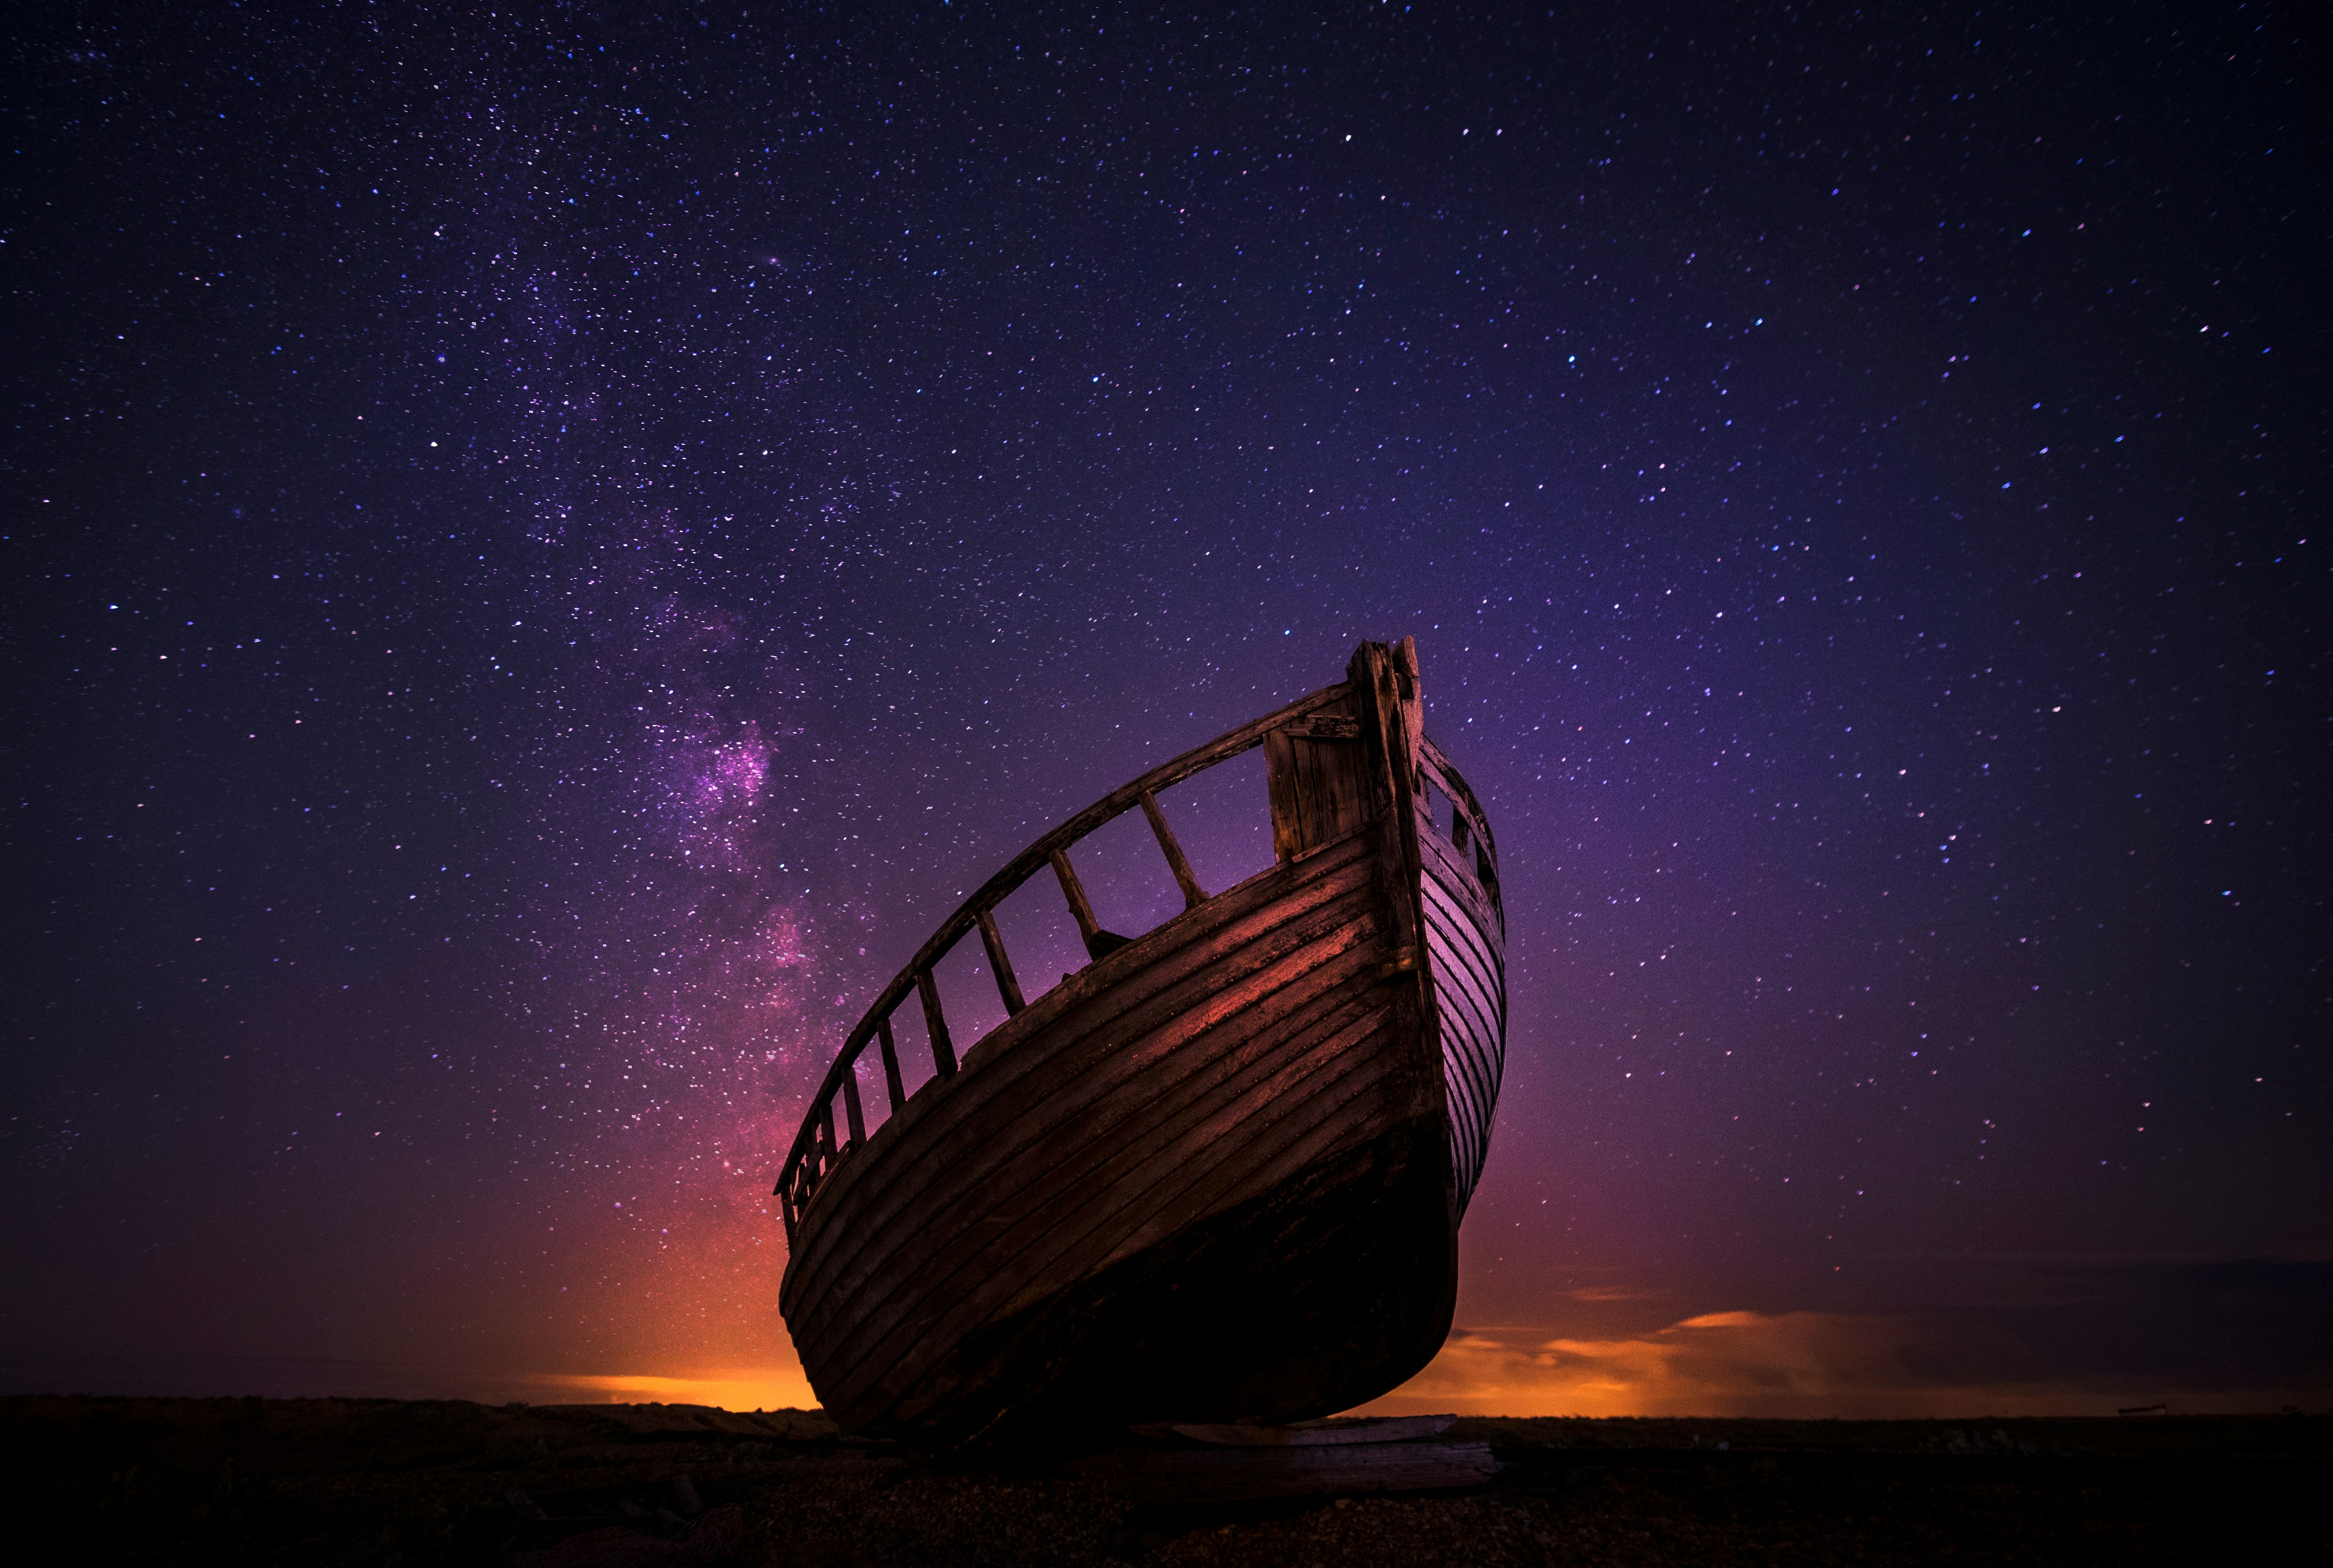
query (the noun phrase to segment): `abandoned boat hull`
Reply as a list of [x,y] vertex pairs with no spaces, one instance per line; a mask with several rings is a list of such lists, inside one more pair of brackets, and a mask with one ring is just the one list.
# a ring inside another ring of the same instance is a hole
[[[1048,851],[1099,959],[1046,995],[1021,1007],[992,922],[978,921],[1013,1015],[869,1135],[835,1140],[832,1104],[839,1089],[858,1127],[856,1078],[834,1080],[782,1184],[792,1245],[780,1302],[814,1389],[845,1429],[949,1443],[1033,1423],[1057,1429],[1148,1420],[1292,1420],[1343,1410],[1388,1390],[1426,1364],[1446,1337],[1455,1299],[1456,1227],[1486,1144],[1504,1028],[1494,877],[1486,886],[1454,848],[1439,903],[1428,890],[1436,832],[1414,788],[1445,761],[1422,752],[1414,672],[1396,651],[1365,644],[1349,680],[1264,727],[1278,863],[1123,946],[1096,930],[1061,853]],[[1142,799],[1189,895],[1199,893],[1146,790]],[[924,958],[916,985],[944,1040]]]

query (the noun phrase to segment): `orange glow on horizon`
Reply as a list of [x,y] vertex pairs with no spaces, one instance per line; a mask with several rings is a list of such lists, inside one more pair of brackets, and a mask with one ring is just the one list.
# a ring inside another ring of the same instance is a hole
[[1772,1315],[1727,1310],[1694,1315],[1650,1332],[1605,1338],[1572,1338],[1518,1324],[1456,1329],[1433,1362],[1408,1382],[1353,1412],[1383,1416],[1442,1412],[1511,1416],[1902,1419],[2029,1415],[2111,1415],[2119,1407],[2171,1398],[2192,1411],[2274,1409],[2282,1394],[2245,1391],[2194,1393],[2167,1388],[2090,1387],[2065,1381],[2013,1381],[1972,1369],[1965,1382],[1936,1372],[1954,1359],[1929,1327],[1910,1319],[1800,1312]]
[[546,1373],[528,1375],[523,1382],[542,1391],[534,1403],[654,1403],[703,1405],[734,1411],[818,1409],[818,1400],[798,1367],[744,1367],[700,1370],[692,1375],[677,1376],[645,1373]]

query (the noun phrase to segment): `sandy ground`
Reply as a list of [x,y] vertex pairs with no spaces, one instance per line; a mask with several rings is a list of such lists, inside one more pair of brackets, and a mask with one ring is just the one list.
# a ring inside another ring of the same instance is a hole
[[2333,1529],[2322,1502],[2333,1416],[1880,1422],[1464,1419],[1449,1436],[1488,1442],[1506,1468],[1493,1484],[1459,1494],[1311,1497],[1238,1506],[1138,1505],[1109,1484],[1029,1454],[948,1462],[841,1438],[814,1411],[739,1414],[690,1406],[488,1407],[453,1402],[33,1398],[0,1399],[0,1438],[14,1532],[61,1548],[39,1560],[80,1563],[483,1563],[581,1568],[656,1563],[702,1568],[880,1568],[914,1564],[1537,1564],[2333,1562]]

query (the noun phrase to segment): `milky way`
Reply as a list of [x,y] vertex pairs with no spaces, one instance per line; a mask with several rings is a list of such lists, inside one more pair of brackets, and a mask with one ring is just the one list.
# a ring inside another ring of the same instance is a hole
[[[2312,1324],[2328,1303],[2325,831],[2325,120],[2301,84],[2296,10],[2153,8],[2084,27],[2040,7],[1953,17],[1723,6],[1606,21],[1407,5],[1110,16],[943,4],[919,8],[92,11],[18,24],[11,59],[9,593],[16,766],[6,1140],[11,1380],[208,1391],[530,1392],[567,1385],[802,1397],[773,1300],[784,1245],[766,1195],[808,1090],[869,996],[973,886],[1048,826],[1151,764],[1338,675],[1358,639],[1417,636],[1435,732],[1498,824],[1512,932],[1511,1076],[1465,1246],[1461,1335],[1414,1398],[1508,1408],[1886,1410],[2314,1397],[2333,1377]],[[1234,783],[1173,806],[1211,888],[1253,861],[1263,800]],[[1096,846],[1106,918],[1147,923],[1169,903]]]

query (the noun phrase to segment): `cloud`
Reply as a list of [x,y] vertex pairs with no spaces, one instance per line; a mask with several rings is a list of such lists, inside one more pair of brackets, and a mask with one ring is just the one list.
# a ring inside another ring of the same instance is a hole
[[1507,1415],[1676,1415],[1873,1419],[2029,1414],[2107,1414],[2124,1405],[2165,1401],[2188,1410],[2272,1409],[2286,1401],[2325,1402],[2324,1378],[2261,1379],[2239,1387],[2193,1375],[2194,1368],[2132,1369],[2054,1368],[2000,1323],[1946,1317],[1733,1310],[1697,1315],[1649,1332],[1604,1338],[1572,1337],[1510,1327],[1456,1331],[1435,1362],[1407,1384],[1364,1408],[1374,1415],[1443,1410]]
[[1586,1303],[1611,1303],[1657,1299],[1669,1294],[1662,1291],[1618,1287],[1592,1286],[1568,1290],[1561,1293],[1566,1299]]
[[1724,1414],[1756,1415],[1912,1413],[1932,1384],[1896,1320],[1807,1312],[1773,1315],[1731,1311],[1694,1315],[1649,1333],[1601,1339],[1550,1335],[1514,1329],[1457,1332],[1427,1371],[1372,1409],[1456,1409],[1503,1414]]

